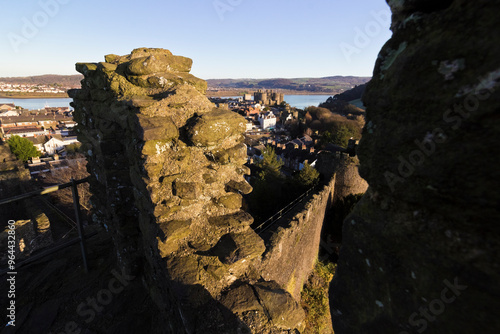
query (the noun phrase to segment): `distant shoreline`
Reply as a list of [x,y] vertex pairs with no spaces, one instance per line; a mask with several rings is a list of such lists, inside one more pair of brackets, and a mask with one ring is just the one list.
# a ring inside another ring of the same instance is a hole
[[28,94],[16,94],[0,92],[0,98],[9,99],[49,99],[64,98],[68,98],[70,97],[66,94],[42,94],[44,93],[36,94],[32,94],[34,93]]
[[[66,94],[8,94],[0,92],[0,98],[9,99],[47,99],[66,98],[70,97]],[[249,90],[234,91],[236,90],[222,90],[218,91],[207,91],[206,96],[209,97],[217,97],[238,96],[242,96]],[[330,92],[315,92],[299,91],[279,90],[275,90],[286,95],[328,95],[332,96],[338,93]],[[253,95],[253,91],[249,94]]]
[[[207,91],[206,97],[216,97],[237,96],[244,96],[242,95],[249,91],[247,90],[243,90],[239,91],[233,90],[222,90],[218,91]],[[274,89],[269,89],[275,91],[276,91],[285,95],[327,95],[332,96],[336,94],[338,94],[338,92],[318,92],[296,91],[286,90]],[[253,90],[251,93],[247,93],[253,95]]]

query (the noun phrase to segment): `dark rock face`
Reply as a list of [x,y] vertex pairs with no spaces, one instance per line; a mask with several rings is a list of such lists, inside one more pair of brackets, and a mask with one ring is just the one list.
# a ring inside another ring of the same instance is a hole
[[369,184],[368,192],[344,223],[342,246],[337,273],[331,288],[331,310],[336,333],[444,333],[493,332],[500,330],[500,322],[491,310],[499,309],[499,239],[500,170],[498,164],[500,133],[499,111],[500,105],[500,32],[498,24],[499,1],[402,1],[388,1],[393,11],[393,35],[380,52],[371,81],[363,98],[367,111],[367,122],[359,148],[360,174]]

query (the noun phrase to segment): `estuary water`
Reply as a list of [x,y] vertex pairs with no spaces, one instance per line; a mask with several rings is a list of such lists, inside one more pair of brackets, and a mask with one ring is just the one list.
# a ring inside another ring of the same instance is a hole
[[34,110],[42,109],[46,107],[46,106],[51,107],[70,107],[69,103],[73,100],[70,98],[56,98],[24,99],[0,98],[0,104],[14,103],[17,106],[19,106],[25,109]]
[[302,109],[306,108],[310,106],[314,106],[316,107],[320,104],[327,101],[326,100],[333,95],[284,95],[284,100],[292,107]]
[[[13,103],[17,106],[21,106],[23,108],[31,110],[36,110],[45,108],[46,106],[53,107],[68,107],[72,99],[70,98],[30,99],[16,99],[0,98],[0,104]],[[303,109],[309,106],[317,106],[321,103],[326,101],[331,95],[285,95],[284,98],[287,103],[296,108]]]
[[[314,106],[316,107],[320,104],[326,101],[331,95],[284,95],[284,100],[292,107],[300,109],[304,109],[310,106]],[[241,96],[227,96],[221,98],[231,98],[236,99]]]

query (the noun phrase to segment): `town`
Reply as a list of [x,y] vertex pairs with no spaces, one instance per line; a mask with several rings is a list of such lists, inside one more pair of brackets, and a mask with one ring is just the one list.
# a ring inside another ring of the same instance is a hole
[[2,82],[0,82],[0,92],[11,93],[37,93],[60,94],[65,94],[70,87],[63,87],[56,84],[51,85],[35,84],[13,84]]
[[[241,97],[233,98],[209,98],[217,107],[231,110],[245,117],[246,123],[245,143],[247,147],[248,165],[252,166],[262,158],[264,152],[268,146],[272,147],[278,157],[283,163],[283,173],[290,175],[303,169],[305,164],[315,165],[319,149],[320,135],[316,132],[303,133],[306,128],[302,110],[290,106],[284,99],[284,94],[270,90],[258,90],[252,94],[245,94]],[[66,167],[65,160],[68,154],[77,152],[81,146],[77,139],[75,128],[77,124],[73,119],[73,111],[70,107],[46,108],[35,110],[27,110],[13,104],[0,104],[0,127],[3,142],[14,136],[25,138],[31,142],[40,153],[40,158],[34,157],[28,164],[31,176],[37,178],[52,170]],[[353,152],[357,141],[351,140],[347,148],[331,144],[320,147],[329,151],[349,154]]]
[[303,110],[292,107],[284,100],[284,94],[269,90],[257,90],[253,95],[249,94],[236,98],[209,98],[220,108],[227,108],[245,117],[246,123],[245,143],[247,146],[248,164],[252,165],[261,159],[264,151],[269,146],[275,151],[277,158],[283,162],[283,172],[290,175],[303,169],[305,164],[315,165],[320,147],[333,153],[353,155],[357,140],[349,140],[347,147],[330,144],[321,146],[319,131],[309,131],[309,134],[304,133],[306,129],[305,120],[302,116]]
[[75,152],[80,146],[75,133],[74,128],[77,124],[73,119],[73,111],[68,107],[61,107],[55,108],[47,107],[43,109],[35,110],[27,110],[13,104],[0,104],[0,124],[2,141],[6,141],[14,136],[18,136],[29,140],[39,152],[42,158],[33,157],[28,165],[29,170],[32,177],[36,177],[40,174],[46,173],[52,170],[68,167],[64,159],[68,152]]

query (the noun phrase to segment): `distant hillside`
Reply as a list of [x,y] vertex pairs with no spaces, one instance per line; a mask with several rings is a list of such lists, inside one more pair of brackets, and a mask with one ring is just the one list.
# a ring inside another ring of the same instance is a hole
[[361,99],[362,96],[366,88],[366,84],[362,84],[344,92],[340,94],[335,95],[334,98],[345,101],[349,102],[350,101]]
[[[275,89],[316,93],[334,94],[346,91],[356,86],[362,85],[370,80],[370,77],[340,76],[330,76],[332,77],[314,78],[299,78],[285,79],[281,78],[267,79],[211,79],[207,80],[209,90],[244,90],[267,89]],[[76,75],[47,75],[23,77],[6,77],[0,78],[0,82],[12,84],[52,85],[56,84],[65,87],[80,87],[80,82],[84,77],[78,74]]]
[[83,75],[78,74],[76,75],[43,75],[39,76],[17,77],[0,77],[0,82],[11,84],[20,84],[43,85],[52,85],[56,84],[63,87],[73,87],[77,88],[80,87],[80,82],[83,78]]
[[328,109],[332,112],[338,114],[345,115],[349,114],[356,115],[361,115],[364,111],[364,107],[361,101],[361,98],[366,88],[366,84],[362,84],[344,92],[328,98],[325,102],[320,104],[319,107]]
[[207,79],[208,87],[214,89],[273,89],[292,90],[310,92],[338,93],[352,88],[357,85],[361,85],[367,82],[372,78],[368,77],[339,76],[331,76],[333,77],[313,78],[299,78],[285,79],[281,78],[269,79]]

